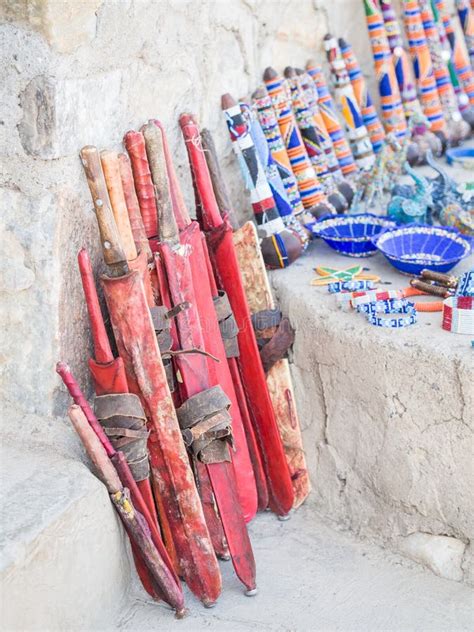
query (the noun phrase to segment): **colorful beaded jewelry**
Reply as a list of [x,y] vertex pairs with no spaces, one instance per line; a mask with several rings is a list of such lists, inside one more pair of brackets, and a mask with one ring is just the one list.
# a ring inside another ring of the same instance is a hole
[[401,328],[409,326],[414,324],[417,322],[416,313],[415,311],[408,316],[395,318],[384,318],[374,313],[367,316],[368,323],[375,326],[393,328]]
[[[414,303],[415,307],[418,312],[441,312],[443,308],[443,302],[439,301],[423,302],[418,301]],[[410,286],[411,287],[404,288],[400,293],[403,298],[407,298],[415,296],[432,296],[427,293]]]
[[443,314],[442,329],[454,333],[474,335],[474,297],[470,296],[456,296],[447,298],[443,304]]
[[[416,317],[417,313],[414,304],[402,298],[389,298],[391,299],[379,300],[357,306],[358,311],[366,314],[369,323],[375,326],[393,328],[402,328],[416,323]],[[389,318],[384,318],[379,314],[404,314],[404,316]]]
[[398,313],[409,314],[416,311],[413,303],[403,298],[390,298],[386,299],[378,300],[360,304],[357,307],[357,312],[370,314],[375,313],[389,314]]
[[328,284],[328,293],[352,292],[360,290],[373,290],[375,287],[374,282],[369,280],[354,280],[350,281],[339,281],[333,282]]
[[326,285],[333,282],[339,281],[364,280],[371,280],[375,282],[379,282],[381,277],[364,272],[362,266],[354,266],[341,270],[324,266],[319,266],[314,269],[321,278],[312,279],[311,285],[320,286]]
[[394,299],[403,298],[402,293],[398,290],[387,290],[383,291],[359,292],[361,293],[354,292],[352,299],[352,305],[355,309],[360,305],[372,302],[390,299]]
[[474,270],[465,273],[459,277],[458,283],[455,292],[455,296],[474,296]]

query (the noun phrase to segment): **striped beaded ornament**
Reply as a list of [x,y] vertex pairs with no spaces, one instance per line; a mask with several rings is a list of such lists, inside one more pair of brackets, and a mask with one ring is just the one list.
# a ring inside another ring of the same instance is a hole
[[422,114],[422,109],[418,99],[411,61],[405,48],[401,32],[395,12],[392,5],[391,0],[380,0],[380,5],[381,9],[390,50],[392,54],[396,77],[407,123],[414,114]]
[[342,172],[344,176],[354,176],[358,170],[352,151],[343,131],[333,100],[328,88],[322,69],[312,61],[307,62],[306,69],[314,84],[317,92],[319,109],[325,125],[326,129],[330,136],[336,156]]
[[470,101],[471,105],[474,105],[474,73],[465,50],[464,44],[460,39],[457,33],[450,15],[446,7],[444,0],[434,0],[437,11],[444,27],[444,30],[452,52],[452,59],[455,70],[461,85]]
[[252,206],[258,226],[264,229],[263,234],[268,235],[278,233],[284,229],[284,225],[276,207],[268,181],[262,164],[258,156],[247,124],[241,112],[240,106],[237,104],[224,111],[233,147],[238,159],[247,188],[250,192]]
[[431,58],[422,23],[420,9],[417,0],[403,0],[403,12],[405,28],[409,48],[413,63],[421,103],[423,111],[429,122],[432,131],[447,135],[447,128],[436,85]]
[[292,110],[288,94],[282,78],[271,68],[267,68],[264,74],[264,81],[275,111],[281,135],[285,144],[292,169],[297,182],[303,205],[308,210],[321,205],[331,208],[326,198],[321,184],[318,180],[308,156]]
[[335,152],[331,138],[327,130],[318,102],[318,93],[314,82],[308,73],[300,69],[296,69],[299,84],[303,99],[312,116],[312,120],[321,146],[325,152],[327,164],[330,172],[336,179],[339,182],[343,180],[343,174]]
[[305,247],[307,246],[309,240],[306,231],[294,216],[292,211],[292,207],[288,199],[287,193],[276,164],[271,153],[261,126],[251,108],[247,103],[240,102],[241,111],[247,123],[251,137],[256,149],[258,156],[263,167],[279,214],[286,226],[296,231],[300,237]]
[[369,170],[375,162],[375,157],[369,137],[367,129],[364,124],[358,104],[336,39],[327,33],[324,39],[324,45],[331,72],[336,103],[344,121],[354,157],[359,167],[364,170]]
[[455,0],[455,4],[463,31],[466,45],[469,55],[471,66],[474,67],[474,9],[472,9],[468,0]]
[[470,136],[470,126],[463,120],[459,110],[456,95],[450,77],[448,68],[443,57],[443,51],[438,31],[436,27],[432,10],[430,0],[418,0],[424,32],[430,53],[436,85],[440,101],[448,128],[448,135],[450,142],[456,144]]
[[321,143],[322,139],[315,127],[313,117],[305,101],[296,72],[292,69],[288,67],[285,71],[286,80],[289,90],[292,108],[306,150],[317,177],[323,188],[324,192],[339,213],[347,210],[348,206],[346,199],[337,190],[336,183],[327,163],[326,154]]
[[450,74],[451,82],[455,91],[459,109],[463,117],[469,122],[474,121],[474,107],[470,102],[469,98],[464,88],[459,79],[454,63],[450,44],[446,32],[445,27],[438,10],[437,3],[431,0],[431,6],[440,41],[442,48],[442,54],[448,68]]
[[363,121],[367,129],[369,135],[373,150],[377,154],[382,149],[385,136],[385,132],[369,93],[365,79],[351,45],[341,37],[338,42],[352,86],[356,100],[360,109]]
[[387,133],[392,132],[401,140],[407,137],[408,130],[392,58],[382,15],[375,0],[364,0],[364,6],[368,31],[374,60],[375,73],[378,85],[380,99],[382,120]]
[[304,207],[301,200],[296,179],[293,173],[291,165],[282,136],[281,135],[276,116],[270,97],[264,88],[256,91],[253,96],[253,102],[256,113],[271,153],[285,187],[295,217],[299,217],[304,211]]

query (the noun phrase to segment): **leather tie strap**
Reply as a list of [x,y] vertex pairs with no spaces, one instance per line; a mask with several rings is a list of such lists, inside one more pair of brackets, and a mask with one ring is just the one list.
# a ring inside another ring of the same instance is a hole
[[223,462],[231,460],[228,448],[229,445],[233,447],[231,420],[229,409],[231,402],[220,386],[215,386],[199,393],[189,398],[176,410],[184,442],[198,459],[206,464]]
[[238,337],[239,330],[232,311],[226,292],[219,289],[218,296],[213,299],[215,309],[227,357],[238,357],[240,354],[237,335]]
[[176,381],[174,369],[171,357],[166,357],[167,352],[171,350],[172,344],[171,331],[171,319],[175,317],[182,311],[190,307],[186,301],[177,305],[169,311],[165,306],[155,306],[150,308],[150,313],[152,318],[153,324],[157,338],[160,351],[163,357],[163,363],[169,388],[172,393],[176,390]]
[[276,362],[286,357],[288,350],[294,342],[295,337],[295,333],[288,318],[282,316],[280,310],[276,309],[270,310],[263,310],[252,315],[252,321],[260,350],[260,355],[263,366],[266,373],[273,367]]
[[146,417],[140,401],[136,395],[129,393],[96,396],[94,404],[95,413],[106,434],[110,439],[115,449],[123,452],[130,467],[133,476],[136,481],[140,481],[149,477],[149,468],[147,446],[147,441],[149,433],[146,426]]

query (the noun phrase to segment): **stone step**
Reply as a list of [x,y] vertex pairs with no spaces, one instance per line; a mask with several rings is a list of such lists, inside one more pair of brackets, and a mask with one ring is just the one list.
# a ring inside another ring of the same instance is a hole
[[373,544],[363,543],[352,536],[334,530],[318,516],[313,503],[303,505],[287,522],[280,522],[270,513],[259,514],[250,525],[250,533],[257,563],[258,594],[254,597],[245,597],[230,563],[221,563],[224,588],[215,608],[206,611],[186,590],[186,602],[189,612],[184,620],[176,623],[171,612],[145,598],[142,590],[131,596],[116,628],[123,632],[179,629],[179,632],[195,632],[214,630],[221,632],[267,631],[310,632],[339,630],[344,632],[419,631],[471,630],[473,625],[472,590],[465,584],[440,578],[405,559],[387,552]]
[[39,447],[33,452],[17,449],[8,444],[2,447],[0,498],[2,510],[2,531],[0,543],[1,603],[0,628],[10,631],[101,630],[117,616],[130,582],[130,563],[123,532],[110,502],[104,486],[76,457],[66,458],[59,453]]

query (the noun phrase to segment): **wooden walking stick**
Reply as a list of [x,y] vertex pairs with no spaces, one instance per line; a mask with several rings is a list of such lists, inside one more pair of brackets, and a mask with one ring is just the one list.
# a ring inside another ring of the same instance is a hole
[[[294,493],[294,507],[299,506],[310,493],[310,484],[305,459],[288,361],[283,357],[275,363],[267,373],[266,380],[290,472]],[[274,303],[265,268],[258,246],[258,239],[253,224],[249,221],[232,233],[235,250],[240,266],[241,278],[249,308],[252,315],[276,309]],[[208,130],[202,130],[202,143],[208,168],[220,214],[224,217],[231,215],[233,224],[237,224],[236,215],[230,203],[225,184],[219,165],[213,141]]]
[[80,151],[96,211],[104,257],[109,273],[102,277],[102,284],[119,353],[123,361],[130,391],[139,396],[148,418],[150,434],[148,446],[155,495],[160,497],[166,520],[170,525],[174,543],[180,564],[180,572],[190,588],[206,605],[213,605],[221,591],[221,578],[216,558],[212,546],[170,393],[140,273],[129,269],[120,241],[111,209],[104,202],[104,182],[97,148],[87,147]]

